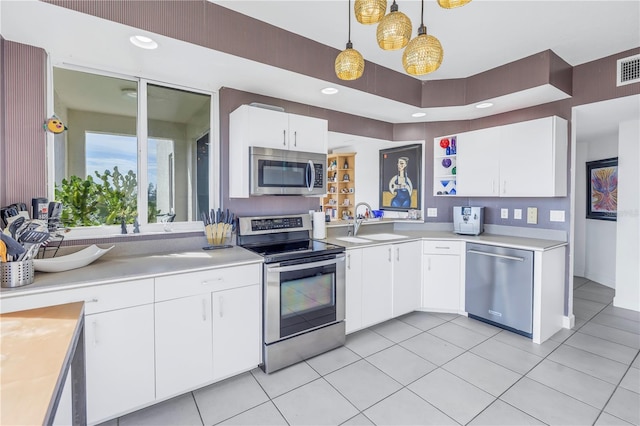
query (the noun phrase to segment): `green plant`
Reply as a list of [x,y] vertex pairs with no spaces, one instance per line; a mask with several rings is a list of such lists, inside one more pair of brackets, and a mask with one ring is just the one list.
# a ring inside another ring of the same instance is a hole
[[98,196],[100,192],[100,185],[96,184],[90,176],[85,179],[76,176],[72,176],[67,179],[63,179],[60,186],[55,189],[56,200],[63,204],[63,210],[61,214],[61,221],[63,225],[68,227],[98,225],[102,223],[97,211],[98,200]]
[[137,181],[135,173],[130,169],[125,176],[119,171],[116,165],[111,173],[108,169],[102,174],[95,172],[96,177],[103,182],[100,186],[101,190],[98,197],[98,204],[99,216],[103,219],[105,224],[120,224],[123,220],[127,223],[133,223],[137,215]]

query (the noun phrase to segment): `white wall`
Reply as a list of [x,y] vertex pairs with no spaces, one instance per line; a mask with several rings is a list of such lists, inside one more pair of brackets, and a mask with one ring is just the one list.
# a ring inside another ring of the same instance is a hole
[[618,132],[606,135],[599,135],[596,139],[584,141],[578,140],[576,154],[576,204],[574,254],[574,275],[581,276],[612,288],[616,287],[616,221],[586,219],[586,204],[587,200],[586,189],[586,162],[614,157],[618,157]]
[[618,199],[617,236],[616,278],[614,306],[640,311],[640,171],[640,120],[634,120],[620,123],[618,148],[619,162],[618,178],[619,180]]
[[[355,177],[355,185],[357,189],[355,193],[355,203],[366,202],[374,209],[379,209],[379,189],[380,165],[379,150],[413,144],[421,144],[423,155],[421,173],[420,191],[424,194],[425,174],[425,166],[424,162],[425,154],[425,144],[423,140],[415,141],[389,141],[333,132],[329,132],[328,149],[330,153],[349,152],[356,152]],[[406,218],[408,213],[385,210],[385,218]],[[422,205],[422,217],[424,217],[424,199]]]

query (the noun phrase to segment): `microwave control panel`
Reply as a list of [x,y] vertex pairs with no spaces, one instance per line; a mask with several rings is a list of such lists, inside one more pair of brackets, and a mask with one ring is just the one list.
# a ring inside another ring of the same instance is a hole
[[322,164],[314,164],[315,174],[313,187],[316,188],[320,188],[324,186],[324,178],[325,180],[324,172],[324,168]]

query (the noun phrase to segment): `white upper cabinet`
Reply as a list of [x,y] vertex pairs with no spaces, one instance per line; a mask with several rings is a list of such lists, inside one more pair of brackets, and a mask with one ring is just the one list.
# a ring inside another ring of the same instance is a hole
[[310,152],[314,152],[326,154],[328,150],[328,121],[323,119],[319,119],[311,117],[292,114],[288,114],[289,122],[288,121],[289,129],[288,135],[289,137],[289,149]]
[[457,195],[466,196],[498,196],[500,177],[500,127],[495,127],[457,134],[457,165],[456,169],[457,183]]
[[293,114],[246,105],[242,105],[230,114],[230,145],[243,145],[248,153],[248,147],[255,146],[270,148],[320,153],[327,154],[328,138],[328,124],[327,120]]
[[517,123],[502,127],[500,159],[500,196],[511,197],[550,197],[567,195],[567,163],[568,131],[567,121],[555,116],[525,122]]
[[568,129],[567,121],[557,116],[544,118],[497,127],[457,134],[457,195],[464,196],[538,197],[548,197],[567,196],[567,163]]

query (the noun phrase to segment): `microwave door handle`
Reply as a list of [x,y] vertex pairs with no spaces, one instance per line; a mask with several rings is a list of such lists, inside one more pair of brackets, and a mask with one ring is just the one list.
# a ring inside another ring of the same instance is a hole
[[305,179],[306,177],[306,185],[309,192],[313,191],[313,182],[314,184],[313,174],[315,170],[315,166],[313,162],[314,161],[309,160],[307,166]]

